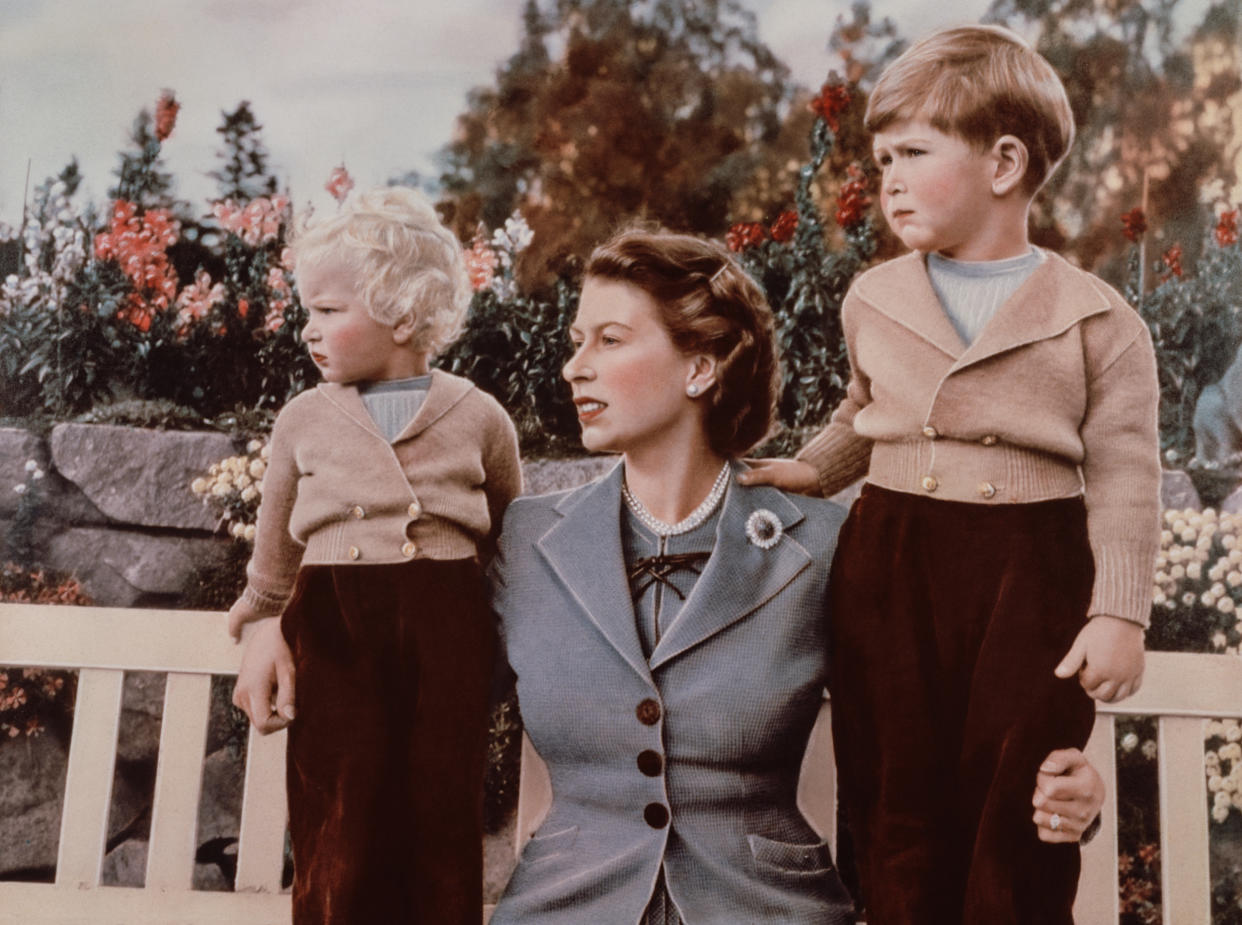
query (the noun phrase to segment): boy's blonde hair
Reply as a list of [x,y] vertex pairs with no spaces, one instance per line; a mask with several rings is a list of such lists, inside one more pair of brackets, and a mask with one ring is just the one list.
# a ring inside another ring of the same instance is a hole
[[394,186],[378,188],[352,195],[336,214],[308,223],[290,244],[297,269],[331,259],[340,260],[358,274],[361,299],[371,317],[382,324],[394,325],[411,316],[416,322],[411,346],[434,355],[454,339],[459,332],[470,301],[471,290],[459,241],[443,224],[427,198],[413,189]]
[[942,29],[916,42],[884,70],[872,92],[864,119],[867,131],[876,132],[899,120],[922,118],[943,133],[957,136],[985,151],[1002,135],[1014,135],[1026,145],[1029,163],[1022,185],[1032,195],[1042,186],[1069,150],[1075,131],[1071,107],[1061,80],[1048,62],[1015,33],[996,25],[972,25]]

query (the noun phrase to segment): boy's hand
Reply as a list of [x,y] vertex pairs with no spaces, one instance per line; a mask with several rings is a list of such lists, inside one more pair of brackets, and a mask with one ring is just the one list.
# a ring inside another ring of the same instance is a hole
[[1115,702],[1126,698],[1139,689],[1144,667],[1143,629],[1139,624],[1112,616],[1098,615],[1090,619],[1077,636],[1068,653],[1054,670],[1057,677],[1064,679],[1078,674],[1083,689],[1093,698],[1106,702]]
[[286,727],[294,718],[294,667],[291,652],[281,632],[279,618],[270,617],[261,621],[249,635],[233,695],[233,704],[246,713],[257,731],[265,735]]
[[[1080,841],[1085,831],[1099,812],[1105,793],[1104,783],[1098,772],[1077,748],[1052,751],[1044,760],[1039,769],[1032,803],[1035,808],[1033,819],[1037,827],[1037,835],[1041,841],[1052,843],[1067,843]],[[1056,818],[1056,829],[1052,826],[1054,814]]]
[[228,612],[228,632],[235,641],[240,641],[243,626],[248,623],[263,619],[266,615],[260,613],[242,599],[238,599],[232,606]]
[[813,466],[801,460],[773,458],[749,460],[752,468],[739,472],[737,478],[740,484],[755,485],[768,484],[789,492],[816,495],[820,494],[820,485],[817,473]]

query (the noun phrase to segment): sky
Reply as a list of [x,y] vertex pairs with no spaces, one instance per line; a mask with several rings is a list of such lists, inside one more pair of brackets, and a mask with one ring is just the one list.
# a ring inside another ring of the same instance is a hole
[[[379,185],[412,169],[434,177],[436,152],[449,141],[470,87],[491,84],[495,70],[518,48],[523,0],[350,0],[132,0],[0,0],[0,222],[19,222],[29,163],[31,188],[77,156],[86,179],[77,200],[103,202],[137,111],[152,108],[162,88],[172,88],[182,106],[175,133],[164,145],[163,160],[176,181],[175,195],[206,211],[216,183],[206,175],[217,168],[221,114],[247,99],[261,124],[274,171],[290,188],[295,206],[329,202],[322,186],[332,168],[344,162],[361,187]],[[760,36],[791,69],[796,80],[811,88],[823,82],[828,64],[826,40],[838,15],[848,16],[850,0],[744,0],[758,15]],[[933,4],[915,0],[874,0],[874,15],[892,17],[903,37],[916,36],[937,26],[978,19],[989,0]]]

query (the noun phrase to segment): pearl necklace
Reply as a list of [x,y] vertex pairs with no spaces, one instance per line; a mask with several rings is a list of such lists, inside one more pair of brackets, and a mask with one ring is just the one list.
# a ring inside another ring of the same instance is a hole
[[684,519],[674,524],[669,524],[655,517],[630,491],[623,479],[621,491],[626,504],[635,516],[658,536],[664,537],[686,533],[701,525],[714,511],[725,494],[731,469],[727,461],[717,477],[710,492],[701,504]]

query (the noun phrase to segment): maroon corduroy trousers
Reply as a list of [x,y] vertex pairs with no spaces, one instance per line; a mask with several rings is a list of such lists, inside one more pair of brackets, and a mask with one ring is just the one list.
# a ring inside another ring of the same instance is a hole
[[281,627],[295,658],[297,719],[289,726],[287,780],[294,867],[293,925],[478,924],[482,907],[481,815],[487,712],[495,646],[494,624],[486,604],[480,570],[476,562],[418,560],[399,564],[303,567]]
[[1052,672],[1085,622],[1095,574],[1081,498],[996,506],[937,500],[866,485],[842,528],[831,578],[833,731],[843,807],[855,846],[868,925],[1069,925],[1079,871],[1078,846],[1044,844],[1037,839],[1031,803],[1038,767],[1051,749],[1084,745],[1092,727],[1095,707],[1076,679],[1058,680]]

